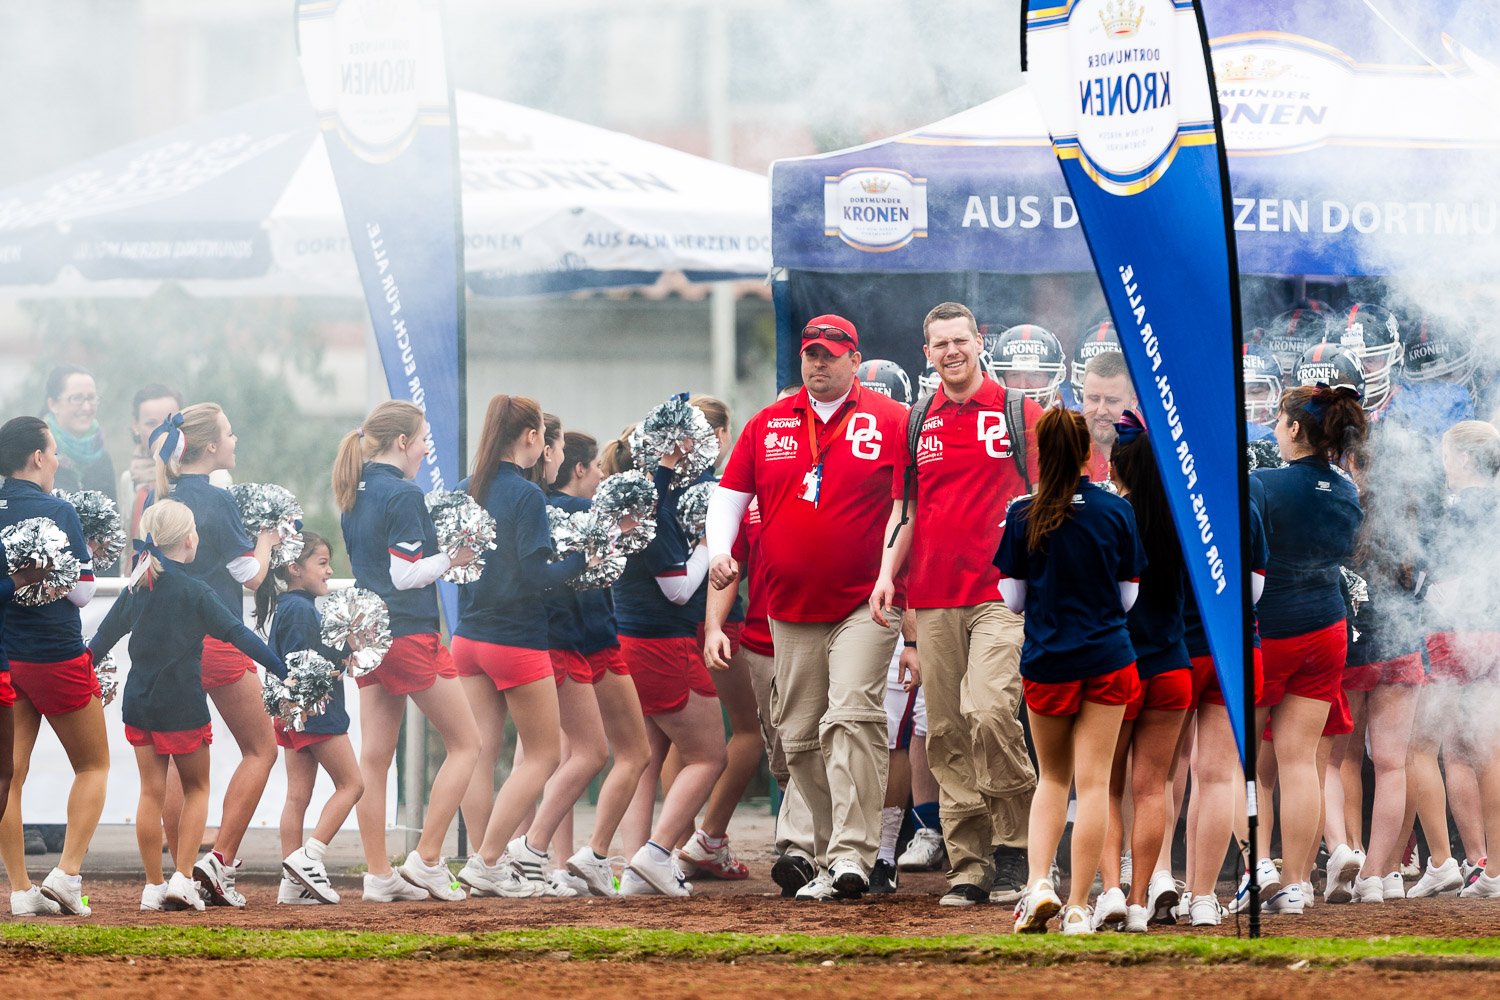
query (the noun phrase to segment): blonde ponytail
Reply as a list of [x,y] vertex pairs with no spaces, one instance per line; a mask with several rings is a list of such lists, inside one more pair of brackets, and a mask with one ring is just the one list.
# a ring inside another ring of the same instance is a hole
[[[190,508],[181,502],[168,499],[160,499],[142,514],[140,529],[156,549],[165,552],[181,545],[196,528],[195,518]],[[149,588],[164,569],[163,562],[152,552],[143,556],[149,563],[145,570],[145,578]],[[132,577],[132,584],[140,577],[140,569]]]
[[354,507],[365,463],[388,448],[402,435],[414,438],[418,435],[425,417],[422,410],[409,401],[385,401],[375,407],[359,428],[348,433],[341,440],[332,473],[332,486],[338,510],[348,512]]
[[172,434],[157,435],[152,447],[156,471],[156,499],[162,499],[169,495],[171,486],[181,475],[181,467],[198,459],[208,445],[216,443],[220,437],[219,417],[223,411],[217,403],[206,402],[191,405],[181,411],[178,432],[181,436],[182,446],[176,457],[170,451]]

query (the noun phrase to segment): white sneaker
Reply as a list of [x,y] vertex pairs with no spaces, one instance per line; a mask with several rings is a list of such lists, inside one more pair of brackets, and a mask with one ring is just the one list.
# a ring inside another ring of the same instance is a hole
[[1463,889],[1463,881],[1458,862],[1456,858],[1451,857],[1440,866],[1433,867],[1430,857],[1419,880],[1406,892],[1407,898],[1423,898]]
[[1124,933],[1147,933],[1149,923],[1150,911],[1147,907],[1138,905],[1129,905],[1127,916],[1122,928]]
[[1304,911],[1313,908],[1315,904],[1315,893],[1312,881],[1305,881],[1300,883],[1302,890],[1302,895],[1304,906]]
[[164,901],[167,885],[164,881],[159,885],[148,883],[143,888],[140,905],[140,911],[161,911],[165,909]]
[[619,892],[621,896],[650,895],[655,895],[659,894],[651,885],[642,879],[633,871],[627,867],[620,877]]
[[716,848],[711,846],[704,831],[698,829],[678,854],[686,875],[729,880],[740,880],[748,877],[748,867],[733,855],[726,836],[723,844]]
[[[1263,903],[1272,897],[1281,884],[1281,874],[1271,859],[1264,858],[1257,861],[1258,895]],[[1241,879],[1234,898],[1227,909],[1229,913],[1234,914],[1249,911],[1248,894],[1249,876],[1247,872]]]
[[1014,908],[1014,932],[1019,933],[1038,933],[1046,931],[1047,921],[1062,909],[1062,903],[1056,893],[1051,880],[1043,879],[1028,888]]
[[1150,912],[1150,923],[1170,925],[1177,923],[1176,908],[1181,898],[1181,892],[1170,871],[1160,870],[1152,875],[1148,889],[1148,900],[1146,909]]
[[429,898],[426,891],[408,882],[394,870],[382,876],[365,873],[363,877],[362,900],[368,902],[387,903],[424,900]]
[[1263,903],[1263,912],[1268,914],[1301,915],[1304,909],[1304,903],[1301,883],[1291,883],[1278,891]]
[[567,871],[584,882],[589,893],[595,896],[613,898],[620,896],[612,866],[617,862],[622,865],[627,861],[624,857],[597,858],[591,849],[585,846],[568,859],[566,866]]
[[81,878],[67,875],[61,868],[54,867],[41,884],[41,892],[58,905],[62,915],[89,916],[91,912],[86,895],[82,892]]
[[209,905],[242,908],[246,905],[245,897],[235,889],[236,874],[241,863],[238,859],[231,865],[224,863],[211,849],[193,867],[193,876],[203,889],[201,895]]
[[1329,858],[1326,868],[1327,875],[1324,893],[1325,902],[1336,905],[1350,902],[1353,897],[1353,882],[1365,862],[1364,852],[1349,848],[1347,844],[1339,844],[1334,849]]
[[1216,897],[1210,894],[1205,894],[1192,897],[1190,903],[1190,912],[1189,917],[1191,926],[1198,927],[1217,926],[1221,923],[1224,912]]
[[545,853],[537,853],[526,841],[522,835],[514,839],[506,845],[506,854],[522,878],[534,885],[538,889],[537,895],[544,895],[547,884],[547,876],[545,868],[548,857]]
[[184,910],[189,908],[201,912],[207,908],[200,891],[200,883],[179,872],[174,872],[168,881],[163,900],[164,910]]
[[559,898],[573,898],[590,895],[587,884],[562,869],[557,869],[549,873],[543,890],[540,895]]
[[841,899],[860,899],[868,889],[868,876],[859,862],[849,858],[840,858],[832,863],[828,870]]
[[308,890],[319,902],[327,904],[337,904],[340,900],[339,894],[332,887],[325,867],[321,861],[315,861],[308,856],[304,848],[299,848],[283,860],[282,867],[285,874]]
[[683,875],[670,854],[664,861],[658,857],[660,849],[649,842],[639,849],[628,863],[628,867],[659,893],[668,896],[683,897],[691,895],[692,886]]
[[1061,920],[1061,931],[1064,936],[1081,935],[1089,935],[1094,933],[1089,913],[1086,907],[1075,905],[1070,905],[1064,908]]
[[1133,865],[1132,852],[1128,850],[1123,853],[1121,860],[1120,873],[1120,886],[1123,892],[1128,893],[1133,879]]
[[1382,880],[1379,876],[1361,877],[1357,876],[1353,881],[1352,894],[1352,901],[1356,903],[1381,903],[1384,899]]
[[39,885],[33,884],[30,889],[22,891],[13,891],[11,895],[12,915],[16,917],[47,916],[56,916],[61,914],[61,909],[57,903],[43,894]]
[[1100,895],[1096,900],[1093,908],[1092,927],[1094,931],[1107,930],[1117,930],[1126,922],[1128,911],[1125,893],[1119,888],[1111,888]]
[[1190,916],[1192,896],[1188,890],[1185,882],[1176,879],[1175,883],[1179,892],[1179,902],[1174,910],[1174,914],[1178,922],[1185,923],[1189,921]]
[[[321,905],[321,900],[317,897],[299,881],[284,873],[279,883],[276,901],[276,905]],[[143,897],[143,910],[145,908]]]
[[429,865],[421,857],[415,848],[408,855],[405,861],[395,868],[395,872],[402,878],[418,888],[426,890],[431,898],[442,901],[460,901],[467,898],[465,891],[449,870],[441,856],[435,865]]
[[1422,868],[1417,859],[1414,851],[1410,860],[1403,861],[1399,868],[1400,872],[1405,879],[1418,879],[1422,873]]
[[507,852],[501,856],[493,866],[489,865],[477,854],[471,854],[457,876],[457,881],[470,889],[474,897],[528,898],[543,895],[542,887],[523,877],[517,864]]
[[1402,876],[1399,870],[1382,877],[1383,899],[1389,901],[1405,898],[1405,888]]
[[1481,871],[1477,878],[1470,884],[1461,890],[1458,895],[1465,898],[1500,898],[1500,877],[1491,877]]
[[838,891],[834,885],[832,874],[827,870],[820,870],[815,878],[796,891],[794,898],[799,901],[833,901],[839,898]]
[[946,856],[946,849],[940,832],[929,827],[916,830],[906,849],[897,859],[897,868],[901,871],[931,871],[938,870]]

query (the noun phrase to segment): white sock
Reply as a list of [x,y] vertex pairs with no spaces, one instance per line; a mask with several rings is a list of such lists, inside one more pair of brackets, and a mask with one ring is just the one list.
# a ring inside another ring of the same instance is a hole
[[656,841],[648,841],[646,846],[652,850],[653,855],[659,855],[659,860],[663,862],[670,860],[671,856],[671,852],[655,842]]
[[529,852],[539,858],[545,859],[547,857],[546,853],[538,851],[529,844],[524,835],[523,835],[521,839],[524,848]]
[[311,860],[315,862],[321,862],[327,848],[326,844],[315,838],[309,837],[303,848],[305,855]]
[[717,850],[724,847],[728,840],[727,836],[716,838],[708,836],[703,830],[697,830],[697,836],[711,849]]
[[895,860],[895,849],[902,822],[904,810],[900,807],[887,806],[882,809],[882,822],[881,841],[877,859],[893,864]]

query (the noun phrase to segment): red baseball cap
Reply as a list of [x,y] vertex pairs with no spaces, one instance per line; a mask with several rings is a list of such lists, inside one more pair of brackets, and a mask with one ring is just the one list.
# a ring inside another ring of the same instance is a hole
[[809,320],[802,332],[802,351],[815,344],[820,344],[836,356],[841,356],[852,350],[859,350],[858,333],[851,321],[835,314],[824,314]]

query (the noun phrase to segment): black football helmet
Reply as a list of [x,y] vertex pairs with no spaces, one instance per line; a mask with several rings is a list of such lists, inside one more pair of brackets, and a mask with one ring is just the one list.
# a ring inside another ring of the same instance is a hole
[[1330,319],[1328,314],[1311,308],[1294,308],[1277,316],[1259,328],[1261,338],[1255,342],[1269,349],[1278,360],[1284,379],[1294,375],[1294,369],[1308,347],[1325,342],[1337,342],[1337,336],[1330,332]]
[[1414,323],[1408,324],[1403,332],[1405,368],[1411,381],[1449,381],[1467,385],[1476,368],[1478,360],[1469,331],[1463,324],[1424,315]]
[[1090,326],[1086,332],[1080,339],[1074,353],[1070,381],[1077,395],[1081,398],[1084,372],[1088,361],[1098,354],[1108,351],[1121,351],[1119,336],[1113,322],[1107,318]]
[[903,368],[894,362],[881,359],[863,361],[855,373],[863,388],[885,395],[909,407],[913,403],[911,381]]
[[1253,423],[1270,424],[1275,418],[1282,390],[1282,374],[1278,360],[1269,349],[1259,344],[1247,343],[1243,347],[1242,361],[1246,419]]
[[1057,397],[1058,389],[1066,375],[1066,357],[1059,339],[1048,330],[1033,324],[1022,324],[1009,328],[997,341],[992,351],[993,373],[1004,383],[1009,373],[1040,374],[1047,380],[1043,386],[1021,387],[1023,393],[1043,407],[1050,407]]
[[1321,383],[1335,389],[1346,387],[1355,390],[1365,403],[1365,380],[1361,364],[1352,352],[1335,343],[1320,343],[1307,348],[1295,366],[1291,383],[1295,386],[1314,386]]
[[1378,409],[1389,398],[1393,379],[1403,362],[1403,346],[1399,323],[1394,313],[1379,304],[1355,303],[1346,314],[1341,326],[1329,340],[1351,351],[1361,363],[1366,387],[1366,409]]

